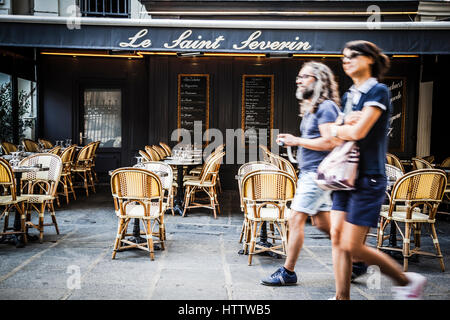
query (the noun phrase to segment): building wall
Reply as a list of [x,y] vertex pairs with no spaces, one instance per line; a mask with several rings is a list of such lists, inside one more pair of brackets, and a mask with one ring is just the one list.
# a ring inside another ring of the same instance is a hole
[[[295,98],[295,78],[305,59],[280,59],[225,57],[178,58],[173,56],[160,56],[134,60],[122,59],[80,58],[40,56],[39,75],[41,82],[41,101],[42,111],[41,136],[53,140],[72,138],[76,143],[79,135],[79,126],[78,111],[80,104],[80,93],[83,85],[107,84],[113,82],[118,82],[124,85],[125,90],[123,128],[123,149],[118,153],[106,152],[101,156],[97,165],[100,172],[105,172],[119,166],[127,166],[134,163],[134,155],[146,145],[157,144],[161,141],[167,142],[173,146],[175,142],[170,141],[172,132],[177,128],[177,76],[181,73],[206,73],[210,75],[210,128],[217,128],[225,135],[226,129],[237,129],[241,127],[241,86],[243,74],[274,74],[274,129],[298,135],[300,121],[297,102]],[[400,59],[393,62],[391,74],[408,78],[405,144],[405,152],[395,152],[402,158],[410,158],[415,155],[416,137],[419,64],[416,60]],[[351,86],[351,80],[343,73],[339,59],[322,59],[335,73],[339,82],[341,94]],[[233,189],[236,183],[234,177],[240,164],[222,166],[221,179],[225,188]]]

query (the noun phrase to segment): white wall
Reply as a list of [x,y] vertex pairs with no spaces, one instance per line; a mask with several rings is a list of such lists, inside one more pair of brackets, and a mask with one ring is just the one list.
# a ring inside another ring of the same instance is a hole
[[39,16],[58,16],[59,10],[59,1],[57,0],[34,0],[34,15]]
[[0,14],[3,15],[7,15],[12,13],[12,11],[11,4],[12,0],[4,0],[4,4],[0,4]]
[[151,17],[148,13],[145,7],[140,1],[136,0],[131,0],[130,3],[130,18],[135,19],[142,19],[151,18]]

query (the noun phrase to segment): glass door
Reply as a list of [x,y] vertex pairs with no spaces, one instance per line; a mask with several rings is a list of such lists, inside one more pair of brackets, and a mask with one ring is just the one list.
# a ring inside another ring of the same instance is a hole
[[83,146],[94,141],[100,141],[100,148],[122,148],[122,90],[113,88],[109,89],[103,89],[90,88],[84,90],[83,95],[84,99],[83,122],[83,131],[80,136]]

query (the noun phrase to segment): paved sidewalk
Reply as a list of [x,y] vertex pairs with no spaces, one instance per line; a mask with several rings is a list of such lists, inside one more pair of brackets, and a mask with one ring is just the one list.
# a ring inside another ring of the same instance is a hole
[[[191,211],[188,217],[166,215],[167,242],[165,251],[156,251],[155,260],[151,261],[147,253],[140,250],[118,252],[115,260],[111,260],[112,248],[117,229],[117,219],[113,211],[113,203],[108,186],[102,186],[98,193],[87,198],[80,192],[77,200],[66,205],[63,199],[61,208],[56,208],[60,233],[57,237],[53,227],[46,228],[43,245],[35,241],[20,249],[8,244],[0,244],[0,299],[53,299],[57,300],[112,299],[132,299],[228,300],[323,300],[334,296],[334,279],[332,269],[330,240],[308,223],[306,227],[305,242],[296,269],[299,280],[298,286],[284,287],[267,287],[260,284],[260,279],[274,272],[285,261],[268,256],[258,255],[254,257],[252,266],[248,266],[247,256],[237,254],[242,246],[238,242],[242,221],[237,194],[232,192],[221,193],[222,214],[215,220],[210,212],[200,209]],[[418,262],[410,261],[410,271],[419,272],[428,277],[428,284],[424,298],[432,300],[450,299],[450,272],[441,272],[438,260],[421,256]],[[376,299],[391,300],[391,282],[387,277],[371,274],[361,277],[352,287],[351,298],[357,300]],[[441,219],[437,223],[438,235],[447,268],[450,268],[450,221]],[[424,236],[421,243],[424,249],[433,250],[431,239]],[[369,238],[369,243],[374,244],[374,238]]]

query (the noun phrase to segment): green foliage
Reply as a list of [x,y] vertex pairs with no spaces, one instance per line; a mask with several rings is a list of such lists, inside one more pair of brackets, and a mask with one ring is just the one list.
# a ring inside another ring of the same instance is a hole
[[[13,121],[12,98],[12,86],[11,82],[0,85],[0,141],[6,141],[13,142],[13,127],[14,121]],[[25,137],[24,133],[26,129],[32,127],[34,121],[30,119],[24,119],[25,114],[27,113],[30,107],[30,103],[29,98],[32,92],[28,93],[23,90],[21,90],[18,97],[19,103],[18,117],[19,133],[19,140],[21,140]]]

